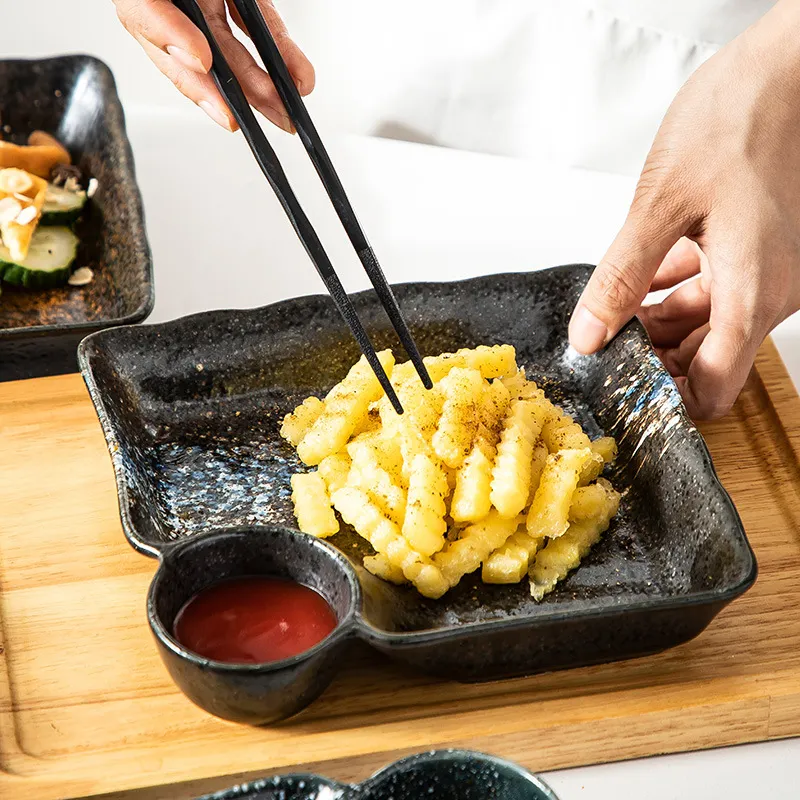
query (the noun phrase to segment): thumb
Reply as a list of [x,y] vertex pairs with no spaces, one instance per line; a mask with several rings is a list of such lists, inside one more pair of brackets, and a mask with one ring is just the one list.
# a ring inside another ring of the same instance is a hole
[[676,198],[670,198],[663,195],[643,199],[641,182],[626,221],[604,257],[594,271],[577,304],[570,321],[569,332],[570,343],[579,353],[592,354],[602,347],[635,315],[649,291],[656,272],[671,248],[689,227]]

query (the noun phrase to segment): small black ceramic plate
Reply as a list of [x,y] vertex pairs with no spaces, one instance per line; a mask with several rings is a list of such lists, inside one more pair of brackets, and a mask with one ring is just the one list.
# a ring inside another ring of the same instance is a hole
[[[528,585],[488,586],[472,575],[439,601],[423,600],[413,589],[386,584],[358,568],[364,597],[359,635],[376,648],[433,673],[460,680],[484,680],[643,655],[683,642],[700,633],[719,610],[753,583],[757,567],[734,506],[718,481],[702,437],[686,416],[676,387],[654,354],[638,321],[631,322],[599,356],[580,357],[567,346],[567,319],[592,268],[574,265],[528,274],[494,275],[456,283],[411,284],[397,287],[398,298],[424,355],[482,344],[509,343],[516,347],[519,363],[595,437],[604,432],[617,437],[621,454],[610,479],[624,493],[620,514],[584,563],[539,604],[530,597]],[[300,466],[292,448],[277,434],[281,418],[307,395],[325,393],[360,355],[329,298],[316,296],[291,300],[258,310],[210,312],[160,325],[113,329],[88,336],[79,349],[81,366],[107,439],[116,473],[124,532],[135,548],[154,555],[177,540],[207,529],[272,524],[295,528],[288,476]],[[356,310],[378,346],[399,348],[373,292],[354,296]],[[358,563],[365,549],[359,537],[345,531],[330,540]]]
[[430,797],[436,800],[558,800],[555,794],[539,778],[510,762],[480,753],[468,751],[446,750],[420,754],[400,760],[385,768],[363,783],[355,786],[343,784],[313,775],[288,775],[259,780],[206,796],[197,800],[423,800]]
[[153,285],[150,253],[145,232],[143,211],[122,111],[111,72],[103,63],[89,56],[78,55],[36,60],[0,60],[0,120],[4,139],[24,144],[29,133],[39,128],[53,134],[65,145],[85,176],[97,178],[98,188],[76,229],[81,241],[76,265],[92,267],[95,280],[87,286],[33,291],[4,285],[0,305],[0,381],[77,371],[76,352],[78,343],[88,333],[114,325],[139,322],[150,313],[153,303]]

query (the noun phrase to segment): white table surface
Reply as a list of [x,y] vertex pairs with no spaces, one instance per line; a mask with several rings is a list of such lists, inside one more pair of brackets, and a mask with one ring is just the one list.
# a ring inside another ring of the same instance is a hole
[[[188,106],[147,63],[114,19],[109,0],[28,0],[14,5],[13,24],[0,27],[1,57],[49,55],[67,50],[96,53],[113,68],[126,106],[156,270],[156,303],[151,322],[213,308],[259,306],[288,296],[320,292],[322,287],[272,194],[254,167],[243,140],[216,129],[199,111]],[[336,165],[391,281],[447,279],[494,272],[524,270],[577,261],[597,262],[624,217],[633,183],[622,177],[578,172],[556,173],[539,164],[389,141],[327,137]],[[800,797],[792,765],[800,764],[800,738],[547,773],[545,777],[563,800],[637,798],[652,800],[721,800],[749,796],[782,800]],[[297,141],[277,132],[271,136],[348,289],[364,288],[366,281]],[[800,382],[800,321],[787,321],[774,335],[796,383]],[[317,93],[325,92],[324,76],[320,76]]]

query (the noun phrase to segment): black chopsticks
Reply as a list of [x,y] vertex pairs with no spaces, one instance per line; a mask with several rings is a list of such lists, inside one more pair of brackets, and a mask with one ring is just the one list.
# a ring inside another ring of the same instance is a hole
[[[211,75],[227,103],[264,175],[273,189],[331,296],[396,411],[402,413],[402,406],[376,354],[375,350],[314,229],[295,196],[276,154],[261,129],[234,74],[213,37],[196,0],[173,0],[174,4],[198,27],[208,41],[212,55]],[[258,52],[311,159],[346,232],[395,330],[426,388],[431,389],[432,383],[421,356],[386,278],[357,218],[325,148],[274,40],[254,0],[233,0]]]

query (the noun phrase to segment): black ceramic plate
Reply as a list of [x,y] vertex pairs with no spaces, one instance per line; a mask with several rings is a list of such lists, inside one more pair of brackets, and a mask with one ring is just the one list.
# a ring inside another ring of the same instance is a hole
[[141,199],[135,178],[133,160],[125,130],[124,117],[110,70],[101,62],[89,56],[77,55],[39,60],[0,60],[0,114],[4,139],[24,143],[31,130],[42,129],[58,137],[86,176],[97,178],[98,188],[76,230],[81,240],[77,264],[94,269],[94,282],[84,287],[67,287],[43,291],[26,290],[4,285],[0,305],[0,381],[77,371],[76,347],[85,334],[114,325],[141,321],[150,313],[153,303],[153,285],[150,253],[146,237]]
[[[539,604],[531,599],[527,585],[488,586],[472,575],[439,601],[424,601],[411,588],[388,585],[359,570],[365,599],[359,636],[390,655],[451,679],[482,680],[638,656],[684,642],[701,632],[719,610],[753,583],[757,567],[734,506],[718,481],[702,437],[686,416],[675,385],[654,354],[638,321],[631,322],[598,357],[580,357],[567,346],[567,320],[592,268],[576,264],[529,274],[494,275],[457,283],[411,284],[397,287],[397,295],[424,355],[480,344],[510,343],[531,375],[595,436],[605,432],[617,437],[621,453],[610,479],[624,492],[620,515],[583,564]],[[360,354],[328,297],[305,297],[254,310],[210,312],[160,325],[107,330],[87,338],[80,347],[80,363],[112,454],[125,533],[135,548],[153,555],[181,538],[207,529],[272,524],[294,527],[288,476],[300,466],[292,450],[277,434],[281,418],[309,393],[322,394],[341,378]],[[397,344],[373,293],[353,297],[359,315],[380,347]],[[344,531],[331,540],[358,563],[363,547],[360,538]]]
[[476,752],[449,750],[415,755],[396,762],[357,786],[343,784],[313,775],[286,775],[256,781],[206,796],[197,800],[422,800],[429,797],[438,800],[557,800],[556,795],[540,779],[512,763]]

